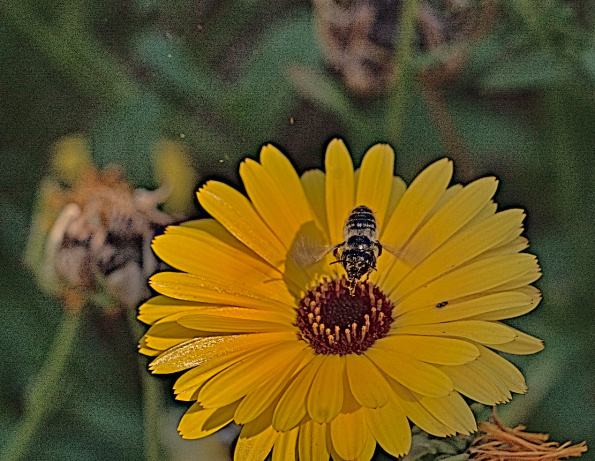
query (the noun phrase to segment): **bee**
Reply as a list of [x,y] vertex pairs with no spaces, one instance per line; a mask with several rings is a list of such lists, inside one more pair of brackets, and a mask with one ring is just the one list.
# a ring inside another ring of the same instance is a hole
[[357,282],[365,276],[367,281],[371,272],[375,270],[378,257],[382,254],[384,248],[392,254],[398,256],[397,252],[389,248],[384,247],[378,240],[378,228],[376,216],[368,206],[361,205],[354,208],[347,217],[343,229],[343,242],[336,245],[320,245],[303,235],[297,237],[294,245],[290,251],[290,257],[300,268],[306,268],[321,260],[332,251],[336,260],[330,264],[341,264],[350,282],[350,291],[352,295]]

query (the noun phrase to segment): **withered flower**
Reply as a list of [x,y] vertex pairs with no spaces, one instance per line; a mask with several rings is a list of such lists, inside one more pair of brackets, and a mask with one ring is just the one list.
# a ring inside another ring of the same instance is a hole
[[548,442],[549,434],[525,432],[525,426],[520,425],[514,428],[509,428],[502,423],[494,412],[490,422],[482,422],[478,424],[479,430],[486,434],[475,439],[468,451],[471,459],[478,461],[554,461],[580,456],[587,451],[586,441],[572,446],[570,441],[561,445],[556,442]]

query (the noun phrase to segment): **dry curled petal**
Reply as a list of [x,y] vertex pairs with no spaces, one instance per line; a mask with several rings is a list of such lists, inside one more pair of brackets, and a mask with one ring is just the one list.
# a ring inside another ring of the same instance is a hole
[[586,442],[574,445],[567,442],[561,445],[556,442],[548,442],[549,434],[524,432],[525,426],[520,425],[514,428],[508,428],[500,421],[494,412],[490,422],[479,422],[479,430],[486,434],[475,439],[468,451],[471,459],[478,461],[553,461],[582,456],[587,450]]

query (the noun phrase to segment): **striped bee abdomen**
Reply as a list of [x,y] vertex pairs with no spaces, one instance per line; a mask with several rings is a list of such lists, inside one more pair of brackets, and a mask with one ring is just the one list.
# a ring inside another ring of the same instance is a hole
[[354,235],[366,237],[372,241],[377,240],[377,224],[375,216],[372,210],[368,206],[361,205],[353,209],[346,220],[343,232],[343,237],[346,242]]

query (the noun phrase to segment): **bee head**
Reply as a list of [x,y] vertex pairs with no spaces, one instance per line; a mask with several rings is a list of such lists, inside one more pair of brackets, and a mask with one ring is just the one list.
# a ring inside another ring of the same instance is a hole
[[341,261],[349,279],[353,282],[360,280],[365,275],[375,269],[376,258],[372,251],[345,251]]

